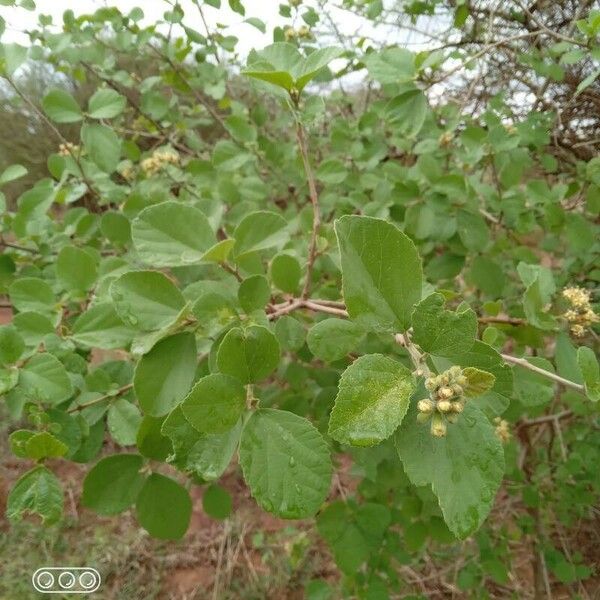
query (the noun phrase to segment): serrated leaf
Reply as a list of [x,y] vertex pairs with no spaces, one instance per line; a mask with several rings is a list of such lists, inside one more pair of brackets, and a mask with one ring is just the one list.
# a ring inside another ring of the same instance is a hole
[[19,521],[27,513],[39,514],[44,524],[49,525],[56,522],[62,517],[63,505],[63,495],[61,486],[59,481],[53,473],[43,466],[38,466],[21,476],[9,493],[7,501],[7,517],[12,521]]
[[402,332],[410,327],[413,307],[421,299],[422,281],[422,270],[421,261],[413,242],[393,225],[382,220],[369,217],[355,216],[344,216],[336,221],[335,228],[341,255],[343,293],[349,315],[366,329],[388,333]]
[[489,513],[504,473],[504,456],[502,446],[486,416],[472,402],[468,402],[456,423],[448,425],[446,437],[438,438],[431,435],[429,424],[420,425],[416,420],[418,412],[414,400],[402,424],[395,434],[395,444],[406,474],[415,486],[430,485],[439,502],[446,523],[451,531],[460,539],[464,539],[479,528]]
[[194,386],[183,402],[182,407],[185,418],[190,422],[195,429],[201,433],[224,433],[233,427],[239,420],[245,407],[246,399],[246,392],[244,387],[237,379],[221,373],[215,373],[202,378]]
[[132,237],[135,248],[141,260],[154,267],[185,266],[201,263],[207,250],[215,244],[215,235],[205,215],[199,209],[178,202],[168,201],[145,208],[132,223]]
[[197,363],[195,336],[190,331],[170,336],[160,341],[146,354],[141,358],[135,370],[134,381],[134,389],[141,408],[145,414],[157,417],[166,415],[176,405],[183,400],[194,380]]
[[63,456],[67,453],[68,449],[67,445],[48,432],[40,432],[31,436],[24,445],[24,453],[26,457],[34,460],[38,460],[46,458],[55,458]]
[[189,494],[186,489],[175,481],[157,473],[153,473],[146,480],[138,495],[136,503],[136,512],[139,523],[151,536],[161,539],[175,540],[181,538],[187,530],[191,518],[192,504]]
[[329,362],[335,361],[343,358],[349,354],[356,351],[358,345],[364,337],[364,331],[354,322],[337,318],[328,318],[313,325],[309,331],[306,340],[309,348],[313,355],[322,360]]
[[339,391],[330,416],[328,434],[340,443],[358,446],[371,446],[379,443],[390,436],[402,421],[407,410],[410,396],[414,389],[414,383],[411,371],[396,361],[380,354],[363,355],[351,364],[342,375],[339,384]]
[[259,409],[253,413],[247,422],[242,433],[239,454],[245,481],[249,486],[253,496],[265,510],[283,518],[298,519],[314,515],[325,499],[329,491],[332,469],[328,448],[321,435],[308,420],[289,412],[272,409]]
[[104,515],[114,515],[124,511],[134,503],[144,482],[144,476],[139,472],[145,460],[137,454],[121,454],[106,457],[100,460],[88,473],[83,483],[82,505]]
[[251,326],[244,330],[237,328],[231,329],[222,340],[217,353],[217,366],[221,372],[236,378],[243,383],[254,383],[267,377],[278,366],[280,355],[280,348],[277,339],[267,328],[260,326]]
[[477,333],[477,315],[469,308],[454,312],[444,309],[445,299],[440,293],[435,293],[422,300],[416,307],[412,316],[413,331],[412,340],[419,345],[423,351],[440,356],[445,356],[468,351],[473,347]]
[[126,273],[113,282],[110,289],[110,294],[117,312],[122,320],[134,327],[143,331],[149,331],[161,329],[168,326],[176,320],[185,304],[183,296],[179,290],[166,275],[157,271],[135,271]]

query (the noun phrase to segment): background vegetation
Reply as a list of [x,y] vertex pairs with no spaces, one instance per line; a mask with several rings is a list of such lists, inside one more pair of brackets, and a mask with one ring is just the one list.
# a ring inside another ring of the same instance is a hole
[[[7,516],[0,548],[2,597],[30,597],[29,573],[42,564],[91,564],[103,572],[103,598],[596,598],[598,593],[600,450],[597,283],[600,279],[600,12],[592,0],[548,2],[446,0],[290,1],[279,6],[280,24],[265,24],[254,2],[195,0],[185,4],[167,1],[161,22],[146,22],[142,7],[123,13],[114,5],[84,16],[68,9],[57,23],[42,14],[27,43],[6,41],[7,25],[1,18],[0,205],[0,287],[5,325],[0,328],[0,385],[3,419],[0,494]],[[264,43],[245,57],[219,15],[230,14],[264,35]],[[0,0],[0,5],[33,10],[32,0]],[[363,419],[354,402],[371,403],[374,416]],[[456,366],[456,380],[429,381]],[[361,23],[355,34],[343,24]]]

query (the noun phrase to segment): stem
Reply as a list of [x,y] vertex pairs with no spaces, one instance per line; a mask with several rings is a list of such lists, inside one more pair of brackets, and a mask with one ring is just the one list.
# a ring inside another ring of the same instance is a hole
[[86,408],[93,406],[102,402],[108,399],[113,399],[117,398],[124,393],[133,388],[133,382],[120,388],[114,393],[106,394],[100,397],[83,404],[78,405],[69,409],[67,412],[70,413],[77,412]]
[[532,371],[565,386],[585,394],[585,389],[583,385],[574,382],[564,378],[551,372],[536,366],[527,361],[526,359],[514,357],[506,354],[501,354],[502,358],[507,362],[517,365]]
[[299,148],[302,158],[304,169],[308,184],[310,200],[312,205],[313,215],[312,232],[311,236],[307,266],[306,278],[302,292],[301,299],[307,299],[310,291],[311,282],[314,263],[317,255],[317,238],[321,222],[320,210],[318,200],[318,196],[315,177],[310,164],[308,152],[308,148],[304,128],[300,121],[296,119],[296,135]]

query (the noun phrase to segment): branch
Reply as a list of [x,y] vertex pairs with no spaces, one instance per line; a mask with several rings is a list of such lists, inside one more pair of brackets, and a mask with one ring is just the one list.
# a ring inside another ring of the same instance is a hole
[[517,365],[541,375],[558,383],[564,386],[575,390],[581,393],[585,393],[585,389],[583,385],[574,382],[564,378],[551,372],[536,366],[526,360],[527,359],[514,357],[506,354],[501,354],[502,358],[507,362]]
[[108,399],[115,399],[123,394],[133,388],[133,382],[119,388],[116,392],[109,393],[85,403],[76,406],[71,408],[66,412],[73,413],[95,405],[100,403]]
[[312,231],[309,249],[306,277],[301,296],[303,300],[309,297],[313,268],[317,253],[317,238],[321,222],[320,211],[315,178],[309,160],[307,143],[303,125],[298,119],[296,122],[296,135],[308,184],[310,200],[312,205],[313,215]]

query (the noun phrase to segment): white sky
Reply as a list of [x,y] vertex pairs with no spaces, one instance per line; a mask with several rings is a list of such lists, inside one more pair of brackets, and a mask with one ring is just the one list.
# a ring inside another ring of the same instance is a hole
[[[29,11],[19,8],[0,7],[0,14],[6,22],[6,31],[2,37],[3,42],[27,43],[27,37],[22,32],[36,27],[38,13],[52,15],[55,25],[62,25],[62,13],[69,8],[77,15],[93,12],[100,7],[106,5],[115,5],[125,14],[138,5],[145,13],[143,23],[147,24],[162,20],[164,12],[170,8],[164,0],[36,0],[37,11]],[[210,28],[215,29],[217,22],[229,26],[223,32],[228,35],[235,35],[239,40],[237,48],[240,55],[244,56],[253,48],[260,48],[272,42],[272,30],[276,25],[289,25],[289,19],[285,19],[279,15],[279,5],[287,0],[243,0],[246,11],[245,17],[231,11],[226,0],[222,0],[220,9],[205,5],[203,9]],[[371,24],[349,12],[331,7],[330,13],[338,29],[345,35],[358,34],[375,38],[384,43],[399,43],[398,30],[394,27],[394,32],[389,28],[375,30]],[[190,0],[179,0],[185,12],[184,24],[203,33],[204,29],[197,10]],[[267,33],[263,34],[256,28],[244,22],[247,17],[258,17],[266,23]],[[412,34],[402,41],[409,42],[409,49],[418,50],[426,45],[420,43],[419,35]],[[305,0],[303,6],[315,5],[309,0]],[[304,25],[303,21],[299,18],[296,26]]]

